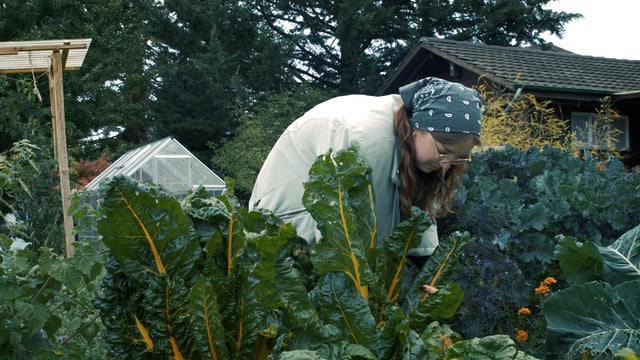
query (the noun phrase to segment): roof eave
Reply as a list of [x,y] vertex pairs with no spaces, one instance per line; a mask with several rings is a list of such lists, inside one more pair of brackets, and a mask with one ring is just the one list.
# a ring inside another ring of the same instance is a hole
[[509,90],[513,91],[517,88],[514,83],[504,78],[499,77],[492,73],[483,69],[477,67],[465,60],[457,57],[445,51],[443,51],[434,46],[424,42],[421,42],[421,47],[438,56],[460,67],[476,74],[480,77],[481,76],[495,83],[504,87]]

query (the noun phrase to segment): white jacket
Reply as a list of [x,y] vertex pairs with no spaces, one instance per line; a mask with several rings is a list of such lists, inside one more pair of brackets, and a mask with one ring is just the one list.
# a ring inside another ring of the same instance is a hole
[[[306,239],[312,245],[320,236],[314,221],[302,204],[302,197],[304,192],[303,183],[307,181],[309,169],[317,157],[331,149],[335,152],[355,146],[359,154],[372,169],[373,186],[375,194],[375,209],[377,221],[377,240],[382,242],[399,222],[400,216],[398,198],[398,157],[393,122],[394,113],[403,102],[398,94],[378,97],[361,95],[349,95],[330,99],[316,106],[292,123],[280,137],[268,156],[256,180],[249,204],[249,209],[260,208],[268,209],[285,222],[290,222],[296,227],[298,235]],[[435,225],[423,234],[421,246],[411,251],[411,255],[420,256],[430,255],[438,244],[437,230]]]

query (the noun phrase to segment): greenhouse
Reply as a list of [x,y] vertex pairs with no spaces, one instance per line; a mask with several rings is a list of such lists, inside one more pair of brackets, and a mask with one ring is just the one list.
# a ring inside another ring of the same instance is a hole
[[[121,175],[126,175],[143,184],[153,183],[158,185],[176,198],[183,198],[191,191],[203,187],[211,197],[224,193],[225,187],[225,182],[178,141],[172,137],[167,137],[132,150],[126,153],[119,158],[89,183],[84,190],[92,194],[86,198],[91,202],[91,207],[96,208],[98,203],[100,186],[116,176]],[[93,225],[80,235],[81,239],[89,240],[97,238],[97,233]]]
[[173,137],[168,137],[132,150],[124,154],[87,185],[85,191],[97,191],[101,184],[118,175],[124,175],[129,176],[141,183],[154,183],[161,186],[169,193],[179,198],[185,196],[188,191],[203,187],[213,196],[221,194],[225,188],[225,184],[223,180],[199,160],[188,150]]

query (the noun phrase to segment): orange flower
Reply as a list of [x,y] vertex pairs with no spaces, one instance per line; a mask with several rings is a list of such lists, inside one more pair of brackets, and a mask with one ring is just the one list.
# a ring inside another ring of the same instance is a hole
[[450,337],[451,336],[445,335],[443,336],[442,337],[442,350],[445,350],[450,347],[453,346],[453,342]]
[[534,290],[536,295],[540,295],[549,293],[550,290],[549,287],[543,284]]
[[597,165],[599,170],[601,171],[605,171],[606,169],[605,165],[603,164],[605,163],[600,162],[599,161]]
[[531,310],[529,308],[525,307],[518,309],[518,315],[529,315],[531,314]]
[[516,340],[519,342],[523,342],[527,340],[528,338],[528,334],[525,330],[519,329],[517,329],[516,332]]
[[547,277],[543,282],[543,284],[548,286],[549,285],[557,283],[557,280],[555,278],[551,277]]

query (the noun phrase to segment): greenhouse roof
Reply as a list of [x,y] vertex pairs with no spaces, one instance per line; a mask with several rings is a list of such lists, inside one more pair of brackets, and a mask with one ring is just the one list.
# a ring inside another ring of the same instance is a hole
[[92,191],[98,190],[101,184],[118,175],[124,175],[129,176],[141,183],[154,183],[159,185],[172,195],[185,195],[187,191],[196,189],[201,186],[215,194],[221,194],[225,188],[225,184],[223,180],[199,160],[173,137],[167,137],[127,152],[96,177],[86,186],[85,190]]

